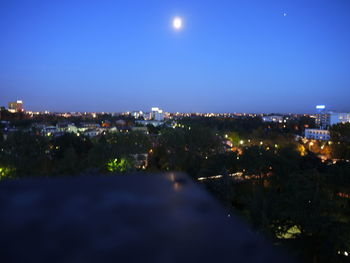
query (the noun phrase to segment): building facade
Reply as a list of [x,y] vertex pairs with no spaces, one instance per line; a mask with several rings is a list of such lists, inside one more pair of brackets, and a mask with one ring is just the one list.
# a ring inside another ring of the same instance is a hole
[[326,111],[326,107],[323,105],[319,105],[315,107],[317,111],[316,118],[316,125],[321,129],[327,129],[333,125],[340,123],[350,123],[350,113],[343,113],[328,111]]
[[282,123],[283,121],[283,116],[266,116],[262,117],[263,121],[266,122],[275,122]]
[[342,123],[350,123],[350,113],[340,113],[330,112],[329,115],[329,125],[331,126],[335,124]]
[[17,102],[9,102],[8,105],[8,111],[14,113],[19,112],[23,112],[24,110],[23,105],[23,101],[19,100],[15,101]]
[[318,129],[305,129],[305,138],[308,139],[321,140],[325,140],[327,141],[331,139],[330,136],[330,132],[328,130]]
[[150,117],[151,120],[159,121],[163,121],[164,119],[164,115],[163,110],[162,110],[157,107],[153,107],[151,110]]
[[326,106],[324,105],[317,105],[316,108],[316,118],[315,122],[317,126],[318,127],[322,129],[327,129],[329,126],[329,116],[327,112],[326,111]]

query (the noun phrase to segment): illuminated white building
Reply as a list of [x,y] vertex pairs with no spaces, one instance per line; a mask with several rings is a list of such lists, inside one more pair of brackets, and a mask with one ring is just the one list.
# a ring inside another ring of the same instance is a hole
[[150,115],[150,119],[152,120],[159,121],[163,121],[164,119],[164,115],[163,110],[162,110],[157,107],[152,107]]
[[324,105],[317,105],[316,108],[317,113],[316,115],[316,119],[315,121],[316,125],[322,129],[325,129],[329,127],[329,117],[327,112],[326,111],[326,106]]
[[330,132],[328,130],[316,129],[305,129],[305,137],[306,139],[323,140],[330,140]]
[[329,111],[326,111],[326,109],[325,105],[317,105],[316,107],[317,111],[316,118],[316,125],[322,129],[326,129],[333,125],[340,123],[350,123],[350,113],[341,113]]
[[283,116],[266,116],[262,117],[263,121],[266,122],[275,122],[282,123],[283,121]]
[[133,113],[132,111],[132,116],[136,119],[137,119],[141,117],[143,117],[143,115],[144,115],[142,111],[134,111]]

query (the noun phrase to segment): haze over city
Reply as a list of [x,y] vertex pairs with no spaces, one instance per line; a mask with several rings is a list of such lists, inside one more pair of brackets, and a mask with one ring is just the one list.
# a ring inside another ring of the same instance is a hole
[[[326,104],[328,108],[343,111],[350,111],[348,99],[350,95],[350,66],[349,1],[303,1],[299,0],[269,1],[135,1],[23,1],[13,0],[0,2],[0,87],[1,91],[0,106],[22,98],[27,109],[39,111],[111,111],[146,110],[156,105],[170,112],[250,112],[313,113],[315,104]],[[181,28],[174,28],[172,20],[177,17],[181,19]]]

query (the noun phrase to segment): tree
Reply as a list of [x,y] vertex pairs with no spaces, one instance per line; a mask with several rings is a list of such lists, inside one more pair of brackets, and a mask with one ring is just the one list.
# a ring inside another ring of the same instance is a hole
[[347,124],[339,124],[333,125],[330,129],[331,138],[333,143],[332,146],[332,151],[334,158],[341,159],[345,159],[349,160],[350,158],[350,123],[345,123]]
[[227,134],[227,139],[229,139],[231,143],[235,146],[239,146],[239,143],[241,139],[239,136],[240,135],[236,132],[232,131],[228,133]]
[[340,123],[333,125],[330,129],[330,134],[333,142],[343,142],[350,143],[350,123],[346,123],[344,124]]
[[5,167],[10,167],[12,172],[13,176],[38,176],[46,174],[50,171],[49,143],[47,138],[40,136],[22,132],[9,133],[7,140],[0,142],[0,164]]
[[131,161],[125,158],[119,158],[121,159],[117,159],[109,160],[107,163],[107,169],[109,172],[113,172],[124,173],[128,171],[133,168]]
[[55,172],[62,175],[73,175],[77,173],[82,172],[82,169],[78,155],[73,147],[70,147],[64,151],[62,158],[59,159],[56,163],[55,169],[56,168]]

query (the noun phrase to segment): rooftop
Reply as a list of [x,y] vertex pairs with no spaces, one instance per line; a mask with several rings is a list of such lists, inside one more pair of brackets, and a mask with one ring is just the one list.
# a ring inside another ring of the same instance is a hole
[[135,261],[154,262],[289,262],[283,255],[264,240],[257,236],[234,216],[229,214],[204,190],[193,182],[185,174],[168,173],[164,174],[137,174],[125,176],[92,176],[28,179],[0,181],[0,262],[131,262]]

